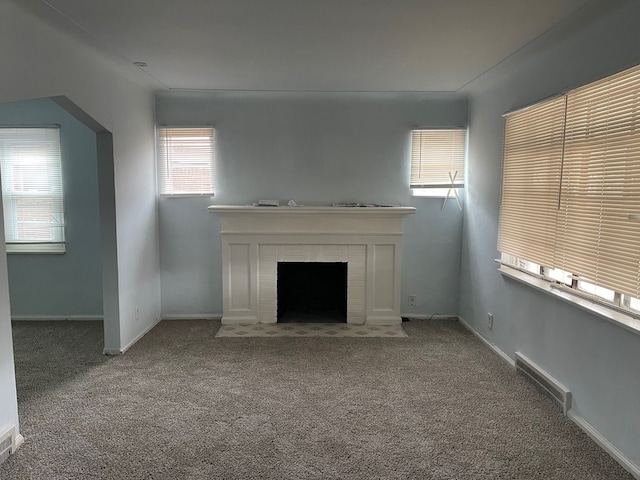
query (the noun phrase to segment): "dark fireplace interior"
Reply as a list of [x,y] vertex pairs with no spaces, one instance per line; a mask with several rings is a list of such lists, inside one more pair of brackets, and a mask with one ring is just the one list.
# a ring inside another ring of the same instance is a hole
[[346,323],[347,315],[347,262],[279,262],[277,266],[277,290],[278,322],[324,322]]

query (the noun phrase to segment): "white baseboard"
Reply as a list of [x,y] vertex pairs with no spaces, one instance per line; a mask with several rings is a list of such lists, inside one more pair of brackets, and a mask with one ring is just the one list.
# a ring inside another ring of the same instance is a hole
[[405,317],[411,319],[423,320],[427,320],[454,319],[458,319],[458,316],[455,314],[428,314],[406,313],[401,313],[401,317]]
[[14,321],[103,321],[104,318],[103,315],[12,315],[11,320]]
[[119,349],[106,349],[108,348],[103,349],[103,354],[111,356],[119,355],[123,354],[142,338],[150,331],[161,321],[161,317],[158,317],[155,321],[144,330],[125,346]]
[[581,416],[573,411],[573,409],[568,412],[567,416],[575,423],[597,444],[633,476],[637,479],[640,480],[640,466],[634,463],[621,452],[589,423]]
[[195,314],[191,313],[189,314],[162,314],[161,317],[162,320],[221,320],[222,316],[222,313],[199,313]]
[[462,325],[474,335],[482,342],[488,347],[492,350],[511,366],[511,367],[515,369],[515,360],[508,355],[501,349],[496,345],[492,343],[483,336],[460,316],[458,316],[458,322]]
[[24,443],[24,439],[23,435],[19,434],[17,434],[15,441],[14,452],[20,448],[23,444]]

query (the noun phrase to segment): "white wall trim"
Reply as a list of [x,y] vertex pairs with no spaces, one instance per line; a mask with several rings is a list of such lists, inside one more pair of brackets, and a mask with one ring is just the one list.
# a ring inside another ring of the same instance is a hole
[[568,418],[578,425],[587,435],[605,451],[624,468],[637,479],[640,480],[640,467],[634,463],[621,452],[599,432],[579,414],[575,413],[572,408],[567,414]]
[[161,321],[161,317],[158,317],[155,321],[138,335],[130,342],[125,346],[119,349],[103,349],[103,354],[113,356],[123,354],[129,349],[150,331]]
[[[629,459],[579,414],[575,413],[574,409],[570,409],[566,416],[575,423],[597,444],[624,468],[638,480],[640,480],[640,467]],[[458,321],[466,328],[508,363],[515,369],[515,360],[511,359],[507,354],[494,344],[491,343],[462,318],[458,316]]]
[[419,313],[421,314],[415,313],[401,313],[401,316],[411,319],[422,320],[442,320],[447,319],[458,320],[458,314],[427,314]]
[[161,320],[221,320],[222,316],[222,313],[192,313],[186,314],[161,314]]
[[15,441],[13,453],[19,449],[23,444],[25,439],[24,438],[22,434],[17,434],[15,438]]
[[458,316],[458,322],[462,325],[473,334],[482,342],[488,347],[492,350],[505,361],[513,368],[515,369],[515,360],[508,355],[501,349],[496,345],[492,343],[483,336],[460,316]]
[[14,321],[103,321],[104,319],[103,315],[12,315],[11,320]]

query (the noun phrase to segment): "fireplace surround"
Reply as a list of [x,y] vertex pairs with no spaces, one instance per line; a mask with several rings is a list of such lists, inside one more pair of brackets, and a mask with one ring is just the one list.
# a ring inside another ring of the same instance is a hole
[[402,222],[406,215],[415,213],[415,207],[264,207],[211,205],[208,209],[221,217],[223,294],[223,324],[277,323],[277,266],[279,262],[347,262],[347,323],[386,325],[400,323],[400,281]]

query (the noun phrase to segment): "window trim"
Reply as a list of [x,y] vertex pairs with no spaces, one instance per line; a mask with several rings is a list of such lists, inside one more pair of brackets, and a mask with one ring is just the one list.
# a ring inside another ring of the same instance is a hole
[[[215,195],[216,184],[215,186],[216,176],[217,159],[216,152],[216,130],[214,125],[210,124],[200,124],[198,125],[157,125],[155,131],[155,138],[156,168],[158,196],[161,198],[197,198],[208,197],[213,198]],[[212,138],[211,153],[212,157],[211,166],[211,176],[212,183],[210,192],[190,192],[168,193],[163,193],[163,182],[161,173],[160,140],[160,131],[164,129],[210,129],[212,132]]]
[[[63,158],[63,152],[62,129],[60,124],[19,124],[17,125],[3,124],[0,129],[53,129],[57,130],[58,136],[58,145],[60,157],[60,184],[62,208],[62,221],[58,226],[62,229],[60,238],[53,242],[43,242],[31,241],[19,242],[7,241],[5,233],[5,252],[10,255],[17,254],[66,254],[66,231],[64,199],[64,194],[65,190],[64,183],[64,175],[62,166]],[[5,206],[3,202],[2,213],[4,217],[4,210]],[[3,218],[3,225],[7,220]]]
[[66,243],[6,243],[6,254],[62,254],[66,253]]
[[[441,127],[416,127],[411,129],[410,134],[410,146],[409,185],[412,196],[416,197],[437,198],[445,198],[449,196],[451,189],[455,189],[458,193],[460,189],[465,189],[466,168],[468,157],[468,126],[443,126]],[[419,132],[422,131],[430,132],[445,131],[460,131],[464,132],[464,153],[462,177],[462,182],[457,177],[454,184],[433,181],[433,183],[421,185],[416,185],[411,183],[411,179],[413,175],[413,159],[414,155],[413,146],[413,138],[414,132]]]

